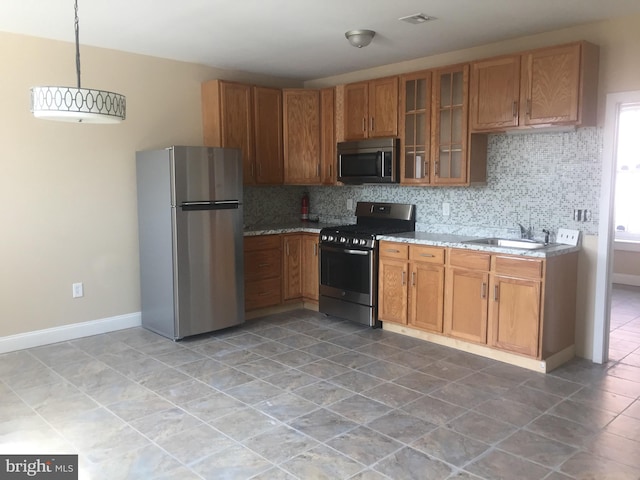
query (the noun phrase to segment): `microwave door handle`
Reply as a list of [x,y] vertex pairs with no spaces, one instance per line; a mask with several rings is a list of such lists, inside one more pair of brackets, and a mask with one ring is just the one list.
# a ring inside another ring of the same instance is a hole
[[384,176],[385,168],[385,156],[383,151],[377,151],[376,154],[377,158],[377,162],[379,166],[379,172],[378,176],[381,178],[385,177]]

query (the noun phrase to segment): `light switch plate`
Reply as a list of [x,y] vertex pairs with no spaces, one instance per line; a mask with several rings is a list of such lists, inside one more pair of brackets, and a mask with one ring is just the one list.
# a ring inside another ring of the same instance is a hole
[[558,243],[570,245],[577,246],[580,240],[580,230],[573,230],[560,228],[557,233],[556,242]]

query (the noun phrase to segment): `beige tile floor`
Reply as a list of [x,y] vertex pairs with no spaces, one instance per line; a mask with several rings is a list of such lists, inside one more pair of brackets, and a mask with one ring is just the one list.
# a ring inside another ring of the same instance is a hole
[[251,321],[242,327],[177,343],[137,328],[0,355],[0,453],[78,453],[82,479],[359,479],[366,480],[389,479],[640,479],[640,288],[616,287],[612,309],[611,362],[604,366],[578,359],[546,376],[381,330],[373,330],[308,311],[296,311]]

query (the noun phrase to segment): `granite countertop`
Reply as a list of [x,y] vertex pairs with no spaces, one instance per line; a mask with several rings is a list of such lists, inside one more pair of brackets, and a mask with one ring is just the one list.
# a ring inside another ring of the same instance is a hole
[[417,232],[378,236],[379,240],[384,240],[405,243],[439,246],[489,252],[492,253],[501,253],[531,257],[545,258],[579,251],[581,247],[562,244],[551,244],[545,247],[532,250],[476,244],[464,243],[470,240],[477,240],[484,237],[432,233],[428,232]]
[[[487,236],[473,236],[416,231],[398,234],[377,236],[381,240],[405,243],[457,248],[494,253],[502,253],[530,257],[545,258],[579,251],[581,247],[561,244],[551,244],[546,247],[533,250],[464,243],[470,240],[476,240]],[[244,236],[251,236],[288,233],[319,233],[322,228],[336,225],[331,223],[324,223],[296,221],[267,224],[258,224],[244,227]]]
[[319,233],[321,229],[333,225],[328,223],[310,222],[311,221],[304,222],[299,220],[298,221],[271,223],[248,225],[244,227],[244,236],[251,236],[275,234],[304,232],[305,233]]

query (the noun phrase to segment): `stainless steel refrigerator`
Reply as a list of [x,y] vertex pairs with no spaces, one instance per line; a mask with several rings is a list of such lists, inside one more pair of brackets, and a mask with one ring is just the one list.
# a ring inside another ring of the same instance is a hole
[[141,151],[136,154],[141,287],[141,310],[143,327],[175,340],[244,323],[242,164],[240,150],[203,147],[174,146],[163,150]]

